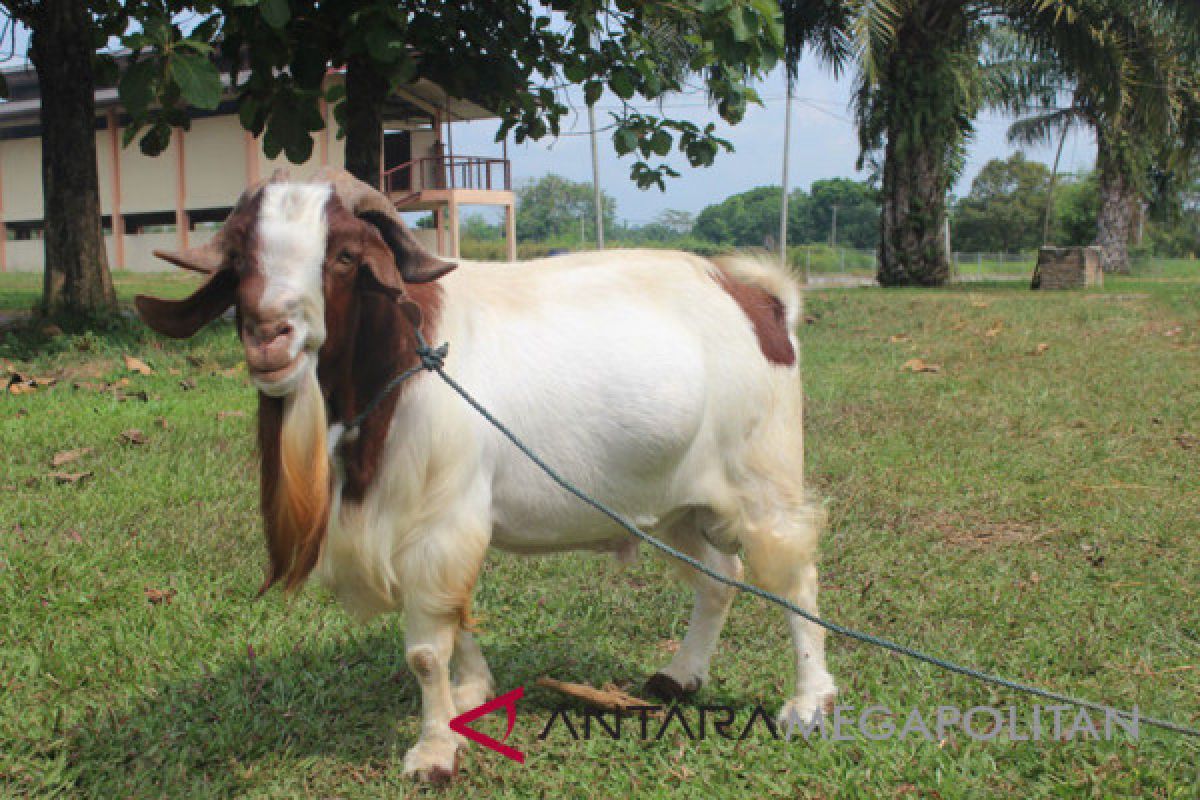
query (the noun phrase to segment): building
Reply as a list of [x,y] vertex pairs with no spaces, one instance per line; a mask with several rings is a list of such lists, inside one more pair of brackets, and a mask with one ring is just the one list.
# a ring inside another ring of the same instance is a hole
[[[344,164],[344,140],[338,138],[331,108],[321,107],[327,127],[317,134],[312,158],[304,165],[291,165],[282,155],[274,161],[265,157],[259,142],[241,127],[232,96],[213,112],[193,111],[190,131],[176,130],[167,151],[155,158],[144,156],[135,144],[122,148],[122,136],[128,121],[114,88],[96,91],[96,146],[103,227],[111,269],[154,272],[166,266],[152,255],[153,249],[178,249],[203,242],[218,227],[245,186],[283,166],[300,178],[323,166]],[[495,156],[462,155],[454,151],[453,130],[455,122],[493,118],[497,115],[468,100],[448,97],[439,86],[423,79],[393,94],[386,103],[382,183],[400,211],[430,211],[437,222],[434,229],[415,230],[429,249],[450,258],[459,255],[459,218],[462,205],[494,205],[504,208],[509,260],[515,260],[514,202],[507,148]],[[5,71],[11,99],[0,104],[0,271],[43,271],[40,104],[36,76],[31,67]],[[331,72],[328,81],[342,81],[340,73]]]

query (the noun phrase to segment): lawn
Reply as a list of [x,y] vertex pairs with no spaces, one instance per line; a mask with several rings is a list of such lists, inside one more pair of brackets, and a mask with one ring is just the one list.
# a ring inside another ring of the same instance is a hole
[[[1034,293],[1011,284],[938,291],[831,290],[811,293],[802,338],[807,395],[808,471],[829,502],[830,525],[822,544],[822,611],[834,620],[1025,681],[1200,726],[1200,282],[1111,279],[1102,292]],[[402,756],[417,734],[418,690],[406,667],[396,618],[356,626],[319,588],[254,600],[263,561],[253,449],[253,395],[228,321],[181,346],[122,321],[102,333],[58,334],[38,326],[0,338],[0,368],[58,383],[0,400],[0,662],[0,794],[87,797],[375,797],[425,794],[400,775]],[[955,733],[941,741],[777,741],[760,731],[744,741],[688,740],[676,726],[658,741],[537,737],[563,699],[534,685],[539,676],[638,689],[684,634],[688,599],[660,562],[647,556],[630,569],[593,554],[526,560],[495,554],[482,577],[476,604],[482,642],[501,691],[526,686],[511,744],[527,753],[524,766],[472,745],[448,797],[686,797],[1196,798],[1200,792],[1200,742],[1144,728],[1138,741],[977,742]],[[1035,702],[848,641],[830,638],[830,667],[842,688],[841,703],[931,714],[938,705],[1032,707]],[[757,599],[739,597],[700,703],[777,708],[791,679],[783,619]],[[0,280],[0,308],[28,306],[26,293]],[[55,468],[54,455],[84,447],[89,452]],[[154,374],[128,370],[125,355],[141,358]],[[912,358],[939,367],[937,372],[908,372]],[[189,279],[171,278],[167,290],[181,292]]]

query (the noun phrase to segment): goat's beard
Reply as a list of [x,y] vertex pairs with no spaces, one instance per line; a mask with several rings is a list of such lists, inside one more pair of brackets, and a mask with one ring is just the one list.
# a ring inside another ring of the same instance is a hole
[[288,591],[297,588],[313,570],[320,556],[328,519],[330,503],[330,470],[326,442],[327,421],[324,402],[314,368],[306,365],[294,391],[282,398],[260,397],[259,435],[262,460],[261,481],[261,500],[270,561],[262,592],[280,580]]

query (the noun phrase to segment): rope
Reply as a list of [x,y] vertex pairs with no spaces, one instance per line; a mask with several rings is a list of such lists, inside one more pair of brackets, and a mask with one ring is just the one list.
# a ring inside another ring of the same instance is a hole
[[683,562],[715,581],[775,604],[831,632],[920,661],[963,676],[1044,699],[1095,711],[1191,737],[1200,738],[1200,730],[1167,720],[1148,716],[1018,682],[949,661],[881,637],[858,631],[824,619],[803,609],[787,599],[752,585],[726,576],[693,557],[676,549],[641,530],[622,515],[582,491],[546,463],[444,371],[444,360],[448,350],[447,344],[431,349],[418,328],[416,336],[421,364],[401,374],[355,419],[355,428],[385,395],[417,371],[426,370],[434,372],[455,392],[555,483],[584,503],[608,517],[633,536],[675,559]]
[[418,345],[416,350],[420,363],[402,372],[390,380],[352,420],[346,428],[343,437],[345,441],[352,441],[357,438],[362,424],[370,414],[374,412],[386,397],[407,380],[422,371],[440,370],[448,353],[449,344],[445,343],[437,348],[430,348],[418,329],[414,329],[417,334]]

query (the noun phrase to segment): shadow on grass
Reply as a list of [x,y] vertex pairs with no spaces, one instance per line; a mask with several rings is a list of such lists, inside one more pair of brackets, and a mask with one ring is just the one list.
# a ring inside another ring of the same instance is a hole
[[[298,642],[288,653],[275,657],[247,655],[214,672],[202,664],[188,677],[145,689],[143,696],[117,708],[91,709],[83,721],[65,734],[70,790],[89,797],[227,795],[255,789],[255,773],[309,771],[315,761],[325,762],[321,772],[396,769],[400,757],[416,739],[421,693],[404,661],[402,637],[394,625],[314,649]],[[517,641],[484,649],[502,692],[521,685],[527,689],[518,714],[537,716],[540,725],[566,698],[534,687],[537,676],[564,670],[581,681],[600,676],[645,679],[617,658],[599,652],[582,655],[579,646],[565,639],[548,641],[533,631]]]
[[29,361],[73,351],[92,352],[127,352],[141,350],[159,343],[168,349],[184,352],[203,347],[214,341],[234,336],[233,325],[229,319],[222,319],[208,326],[193,338],[186,341],[171,340],[154,333],[129,310],[112,314],[100,315],[65,315],[19,319],[0,329],[0,357],[16,361]]

